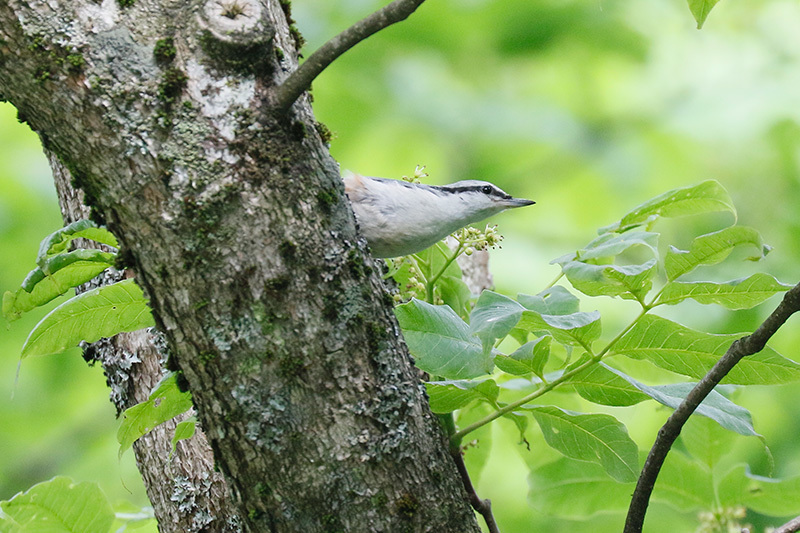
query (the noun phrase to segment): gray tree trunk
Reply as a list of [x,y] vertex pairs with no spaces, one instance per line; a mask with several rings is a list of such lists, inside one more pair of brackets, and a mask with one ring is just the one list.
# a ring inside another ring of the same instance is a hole
[[[277,0],[186,1],[142,0],[49,2],[12,0],[0,4],[0,94],[16,107],[84,192],[94,218],[106,223],[119,238],[127,264],[146,293],[168,345],[169,365],[185,375],[216,463],[224,475],[244,531],[478,531],[477,525],[435,419],[430,413],[373,264],[359,243],[334,161],[330,158],[305,98],[282,117],[270,114],[271,89],[296,67],[296,49],[283,4]],[[152,485],[173,483],[164,476],[144,475],[152,498]],[[224,530],[220,523],[206,530]]]
[[[198,427],[192,437],[178,443],[173,454],[171,441],[178,423],[190,416],[185,414],[159,425],[134,443],[133,450],[161,533],[198,533],[202,532],[237,533],[241,531],[241,521],[230,499],[227,485],[222,475],[214,469],[213,454],[203,431]],[[149,330],[121,333],[110,339],[103,339],[86,347],[83,355],[88,361],[101,363],[111,391],[110,398],[118,413],[147,399],[164,374],[163,364],[165,358],[161,336]],[[71,176],[54,154],[48,153],[63,218],[66,224],[89,216],[89,208],[85,206],[81,191],[70,186]],[[125,273],[113,271],[96,281],[100,283],[112,283],[122,278]],[[85,247],[95,246],[94,242],[84,242]]]

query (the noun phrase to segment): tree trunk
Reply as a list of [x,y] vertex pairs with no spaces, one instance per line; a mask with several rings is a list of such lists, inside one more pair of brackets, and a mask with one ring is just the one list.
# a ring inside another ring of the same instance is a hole
[[[184,373],[216,461],[226,479],[245,531],[478,531],[460,481],[402,342],[373,262],[359,242],[334,161],[329,157],[305,98],[284,115],[272,115],[269,108],[273,88],[297,65],[294,38],[279,0],[211,0],[207,3],[146,0],[43,2],[12,0],[0,5],[0,94],[15,105],[83,191],[94,219],[105,222],[121,241],[121,253],[150,300],[156,321],[167,342],[170,366]],[[148,485],[166,481],[145,475]]]
[[[173,455],[171,441],[178,423],[188,418],[188,414],[168,421],[155,428],[134,443],[133,452],[161,533],[180,533],[215,532],[236,533],[241,531],[240,519],[230,500],[224,477],[214,469],[213,454],[203,431],[199,427],[191,438],[179,442]],[[148,329],[127,333],[121,333],[110,339],[102,339],[85,347],[84,358],[91,363],[98,362],[102,365],[111,392],[110,398],[118,413],[147,399],[164,374],[163,338],[159,334]],[[85,206],[81,192],[70,185],[71,177],[55,155],[48,153],[64,222],[67,224],[89,216],[89,208]],[[125,274],[113,270],[89,285],[119,281]],[[93,242],[85,242],[85,247],[94,246]]]

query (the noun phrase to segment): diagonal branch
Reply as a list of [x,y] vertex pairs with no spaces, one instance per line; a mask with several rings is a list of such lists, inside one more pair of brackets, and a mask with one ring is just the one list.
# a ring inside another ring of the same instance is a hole
[[800,516],[793,519],[774,530],[773,533],[795,533],[800,531]]
[[451,448],[451,455],[455,462],[468,496],[469,501],[474,510],[483,516],[490,533],[499,533],[499,529],[492,512],[490,499],[481,499],[475,490],[465,464],[460,448]]
[[315,78],[336,59],[358,43],[390,25],[404,20],[414,12],[425,0],[396,0],[356,23],[327,42],[310,55],[308,59],[281,84],[276,89],[273,105],[275,112],[282,114],[286,112],[303,92],[308,89]]
[[677,438],[684,424],[699,405],[713,389],[741,359],[762,350],[767,342],[789,317],[800,309],[800,283],[786,293],[782,301],[769,317],[751,334],[734,341],[725,354],[704,377],[700,380],[661,428],[646,460],[634,491],[625,524],[624,533],[641,533],[649,500],[659,472],[672,445]]

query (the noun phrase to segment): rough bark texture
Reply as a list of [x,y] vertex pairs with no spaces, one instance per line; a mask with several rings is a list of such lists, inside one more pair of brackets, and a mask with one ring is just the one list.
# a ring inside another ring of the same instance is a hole
[[[178,423],[190,417],[188,412],[157,427],[134,443],[133,450],[161,533],[182,533],[213,532],[236,533],[241,531],[241,521],[231,502],[227,485],[222,475],[214,469],[213,454],[203,431],[197,426],[194,436],[178,443],[174,454],[170,442]],[[163,336],[149,329],[128,333],[122,333],[111,339],[103,339],[84,348],[84,357],[91,362],[99,362],[102,366],[111,392],[109,397],[119,413],[145,400],[164,374],[163,364],[165,358]],[[84,205],[82,192],[72,187],[69,173],[54,154],[48,153],[64,222],[69,223],[88,216],[90,210]],[[113,270],[95,283],[118,281],[125,274]],[[81,246],[90,247],[96,243],[86,242]]]
[[265,106],[272,89],[296,64],[296,50],[284,10],[278,0],[250,0],[195,2],[162,0],[104,1],[11,0],[0,4],[0,93],[16,107],[81,187],[95,219],[105,222],[121,241],[122,253],[148,297],[169,348],[171,367],[184,371],[218,467],[225,475],[245,531],[478,531],[477,526],[438,426],[430,413],[372,263],[357,240],[353,218],[345,200],[336,164],[329,156],[304,98],[285,116],[271,116]]

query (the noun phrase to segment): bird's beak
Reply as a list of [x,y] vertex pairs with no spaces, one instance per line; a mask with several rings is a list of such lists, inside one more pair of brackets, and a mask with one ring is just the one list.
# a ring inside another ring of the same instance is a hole
[[517,198],[508,198],[510,199],[504,200],[504,202],[508,208],[512,208],[521,207],[532,205],[536,203],[535,201],[525,199]]

